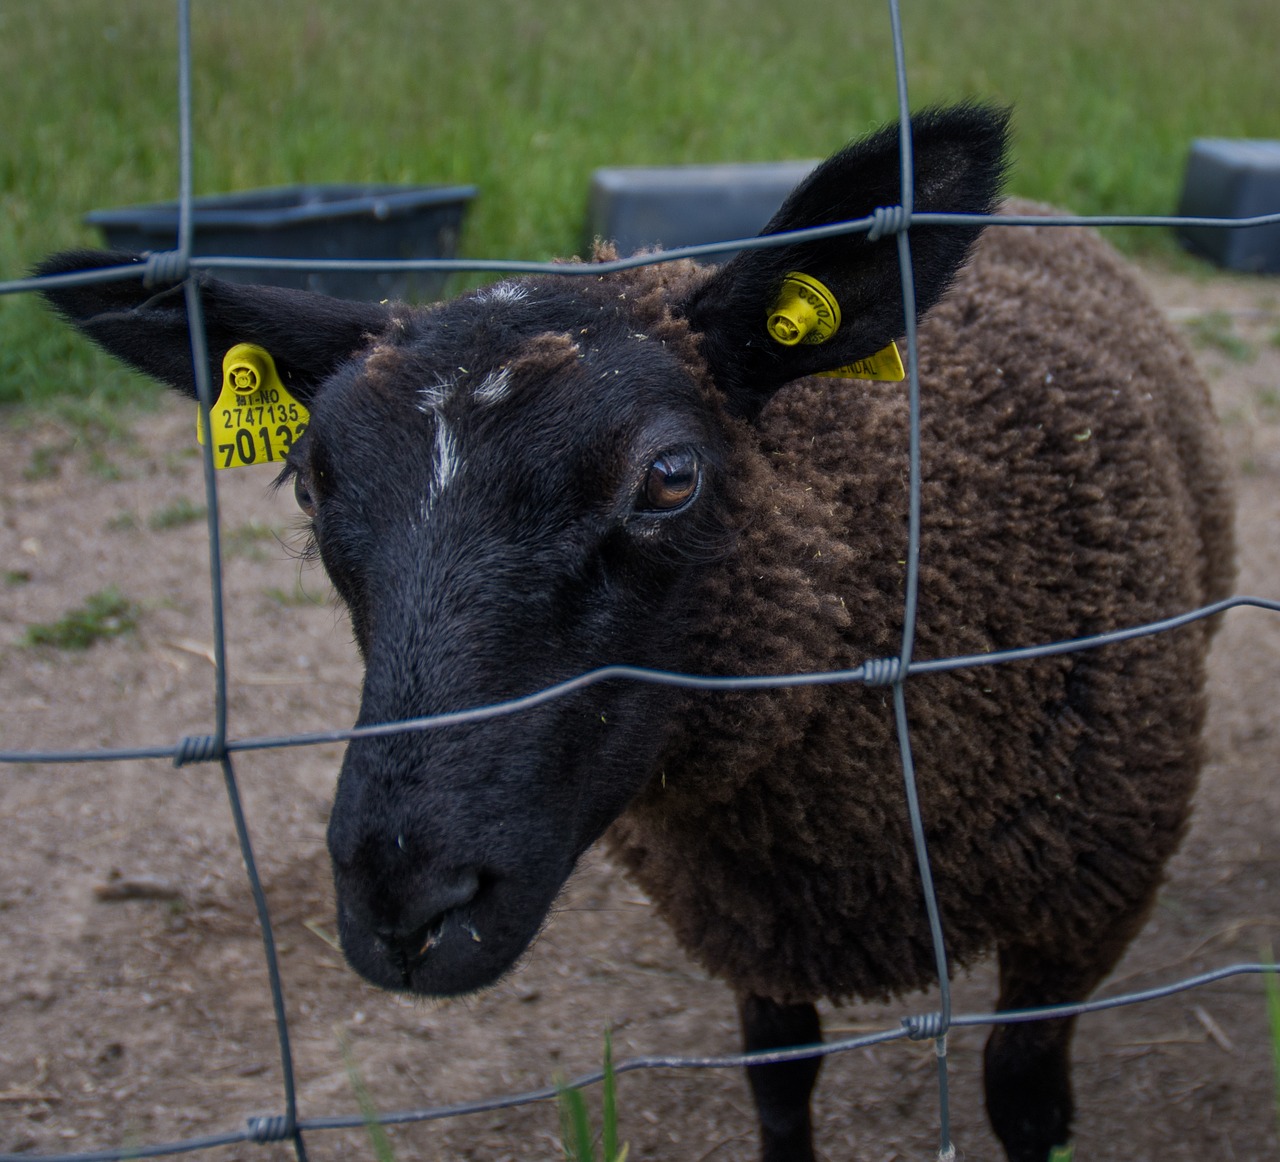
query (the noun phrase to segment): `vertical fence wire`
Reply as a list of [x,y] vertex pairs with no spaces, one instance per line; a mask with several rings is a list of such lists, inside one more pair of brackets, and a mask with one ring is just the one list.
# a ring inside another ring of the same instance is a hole
[[[82,751],[43,755],[0,753],[0,762],[63,761],[172,755],[174,762],[213,761],[220,764],[239,846],[262,935],[281,1063],[284,1115],[248,1119],[244,1131],[168,1144],[43,1157],[89,1162],[160,1156],[242,1142],[290,1141],[298,1162],[307,1162],[303,1130],[351,1128],[367,1123],[365,1114],[300,1119],[285,1003],[273,931],[232,761],[232,750],[336,741],[405,729],[425,729],[512,712],[591,682],[621,677],[706,688],[765,688],[811,681],[887,682],[891,687],[906,801],[940,986],[940,1012],[904,1019],[901,1028],[803,1049],[709,1057],[647,1057],[618,1062],[615,1073],[661,1068],[719,1068],[843,1052],[906,1037],[935,1041],[939,1098],[939,1159],[944,1162],[957,1156],[950,1132],[946,1044],[948,1028],[1080,1014],[1150,1000],[1231,976],[1271,971],[1267,964],[1236,965],[1143,993],[1028,1013],[1005,1013],[953,1016],[943,929],[933,884],[911,748],[905,685],[910,674],[1092,647],[1143,633],[1162,632],[1189,619],[1243,604],[1280,611],[1280,603],[1242,596],[1150,627],[1135,627],[1080,642],[1015,650],[976,659],[949,659],[921,664],[912,661],[918,599],[921,503],[920,408],[914,286],[909,235],[915,193],[904,41],[898,0],[887,0],[893,38],[900,134],[901,202],[886,218],[795,233],[787,241],[866,229],[874,238],[882,228],[895,233],[902,287],[909,382],[909,455],[908,546],[901,651],[894,664],[872,663],[838,674],[707,679],[611,666],[510,704],[410,722],[280,739],[229,741],[227,729],[228,680],[217,481],[212,440],[203,444],[215,667],[214,735],[206,739],[183,739],[176,748],[146,748],[114,753]],[[193,259],[193,176],[192,45],[190,0],[177,0],[179,116],[179,226],[176,252],[150,257],[144,278],[181,277],[188,316],[197,396],[206,432],[214,395],[197,269],[237,264],[235,259]],[[252,263],[266,268],[349,269],[353,265],[379,269],[543,271],[542,263],[448,261],[364,264],[290,260]],[[451,1106],[378,1115],[381,1124],[407,1124],[549,1100],[555,1088]],[[712,256],[721,251],[773,245],[769,240],[738,240],[717,245],[685,248],[654,258],[591,266],[592,273],[684,257]],[[1190,220],[1128,217],[1056,220],[1037,216],[1034,224],[1168,224]],[[1195,219],[1204,225],[1237,226],[1280,222],[1280,214],[1233,221]],[[973,224],[962,215],[916,215],[916,223]],[[33,280],[0,284],[0,294],[36,288]],[[602,1073],[573,1079],[575,1087],[600,1082]],[[99,273],[61,281],[102,281]],[[555,266],[556,273],[578,273],[569,267]],[[0,1155],[2,1162],[32,1155]]]
[[298,1162],[307,1162],[305,1143],[298,1122],[295,1072],[280,967],[269,910],[258,870],[232,758],[226,751],[228,716],[228,675],[218,490],[211,420],[214,393],[209,370],[209,355],[199,281],[189,265],[193,246],[193,136],[191,0],[177,0],[180,174],[178,248],[174,267],[184,273],[183,292],[189,324],[191,350],[200,420],[207,437],[201,445],[209,553],[215,693],[215,732],[208,746],[209,755],[219,762],[238,843],[260,929],[279,1052],[285,1113],[281,1124],[272,1126],[272,1136],[290,1140]]
[[939,1159],[946,1161],[956,1156],[951,1140],[946,1038],[951,1016],[950,980],[941,921],[916,782],[907,711],[905,686],[912,658],[919,593],[921,501],[921,406],[915,292],[909,230],[914,201],[914,169],[904,37],[898,0],[888,0],[888,12],[892,32],[899,121],[900,183],[900,209],[896,239],[903,304],[905,338],[908,351],[909,451],[908,543],[904,598],[904,623],[898,675],[892,687],[893,709],[913,845],[920,876],[940,991],[940,1010],[935,1029],[930,1030],[935,1043],[939,1109]]

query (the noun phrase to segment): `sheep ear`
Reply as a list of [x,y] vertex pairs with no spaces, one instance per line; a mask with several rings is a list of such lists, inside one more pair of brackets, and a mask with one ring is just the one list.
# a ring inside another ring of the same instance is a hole
[[[298,290],[232,283],[201,275],[200,283],[211,379],[215,393],[221,381],[222,355],[237,343],[255,343],[270,352],[284,384],[296,398],[306,403],[335,368],[390,324],[389,308],[380,305],[343,301]],[[144,287],[140,278],[121,281],[45,289],[44,297],[60,314],[101,347],[138,370],[194,398],[196,393],[184,293],[181,282]],[[140,263],[143,257],[129,252],[80,250],[61,253],[46,259],[33,273],[43,276]]]
[[[809,374],[844,366],[875,354],[904,332],[904,322],[897,245],[892,235],[870,243],[865,234],[852,234],[796,245],[741,252],[686,302],[675,307],[699,334],[713,374],[735,412],[753,418],[782,384]],[[996,207],[1004,177],[1008,111],[984,106],[966,105],[921,113],[912,119],[916,212],[989,213]],[[762,233],[774,234],[870,216],[876,208],[900,203],[900,167],[897,125],[851,145],[819,166],[790,196]],[[783,294],[783,279],[793,271],[808,275],[829,291],[839,305],[841,325],[826,341],[785,346],[765,326]],[[910,237],[918,314],[927,311],[946,290],[979,231],[959,227],[912,227]]]

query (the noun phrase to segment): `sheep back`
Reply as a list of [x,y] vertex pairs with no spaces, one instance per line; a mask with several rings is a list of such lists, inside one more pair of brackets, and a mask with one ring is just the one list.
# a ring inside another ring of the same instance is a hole
[[[1230,490],[1208,393],[1185,350],[1124,263],[1093,233],[1075,228],[988,228],[952,290],[920,326],[923,492],[917,659],[974,654],[1083,636],[1174,615],[1228,595],[1234,571]],[[849,997],[882,998],[931,984],[935,964],[912,847],[889,691],[852,684],[764,692],[686,694],[657,775],[609,832],[614,853],[705,968],[740,991],[790,1002]],[[1183,834],[1200,761],[1204,666],[1212,626],[1202,622],[1170,633],[1044,660],[967,669],[909,680],[905,696],[930,857],[951,964],[965,964],[999,944],[1079,957],[1109,942],[1123,948],[1148,910],[1164,864]],[[908,403],[903,385],[810,378],[782,388],[754,425],[728,417],[737,549],[703,580],[688,633],[688,669],[709,674],[784,673],[850,667],[900,650],[906,549]]]

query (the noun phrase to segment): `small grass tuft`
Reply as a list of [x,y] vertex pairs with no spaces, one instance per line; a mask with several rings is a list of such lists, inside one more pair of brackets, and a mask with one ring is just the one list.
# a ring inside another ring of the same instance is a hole
[[283,531],[258,519],[253,519],[240,525],[224,531],[221,538],[221,546],[224,554],[228,556],[239,556],[259,562],[269,560],[278,555],[269,551],[273,541],[277,547],[283,544]]
[[[558,1101],[561,1129],[562,1146],[566,1162],[596,1162],[596,1139],[592,1132],[585,1098],[579,1090],[570,1088],[561,1079],[557,1079]],[[601,1132],[599,1138],[601,1162],[626,1162],[630,1144],[617,1145],[617,1124],[616,1081],[613,1067],[611,1034],[606,1030],[604,1054],[604,1077],[602,1085]]]
[[71,611],[55,622],[34,624],[27,627],[24,643],[30,646],[48,646],[59,649],[85,650],[100,640],[120,636],[136,629],[140,608],[112,586],[88,597],[83,606]]
[[1256,358],[1257,352],[1253,345],[1236,334],[1233,319],[1226,312],[1214,311],[1192,318],[1187,325],[1187,332],[1193,343],[1199,347],[1216,350],[1237,362],[1248,362]]
[[340,1051],[349,1081],[356,1097],[375,1158],[379,1162],[395,1162],[395,1153],[385,1126],[378,1119],[378,1113],[369,1089],[360,1072],[345,1031],[339,1029],[336,1034]]
[[311,605],[324,605],[327,598],[322,594],[314,594],[305,590],[300,579],[295,581],[292,592],[276,587],[270,587],[264,590],[265,596],[272,601],[286,608],[293,608]]
[[88,461],[88,470],[94,476],[106,482],[118,482],[126,478],[126,471],[100,449],[95,448],[90,450]]
[[71,449],[72,444],[59,444],[55,445],[39,445],[32,450],[30,461],[23,471],[23,479],[31,482],[53,478],[60,474],[62,460]]
[[1273,970],[1264,975],[1264,980],[1273,1064],[1273,1080],[1278,1133],[1280,1131],[1280,979],[1275,970],[1275,963],[1272,951],[1269,947],[1264,950],[1262,960]]
[[155,511],[148,517],[147,526],[154,531],[161,531],[183,526],[204,519],[206,515],[206,508],[192,503],[187,497],[180,497],[177,501],[170,505]]

